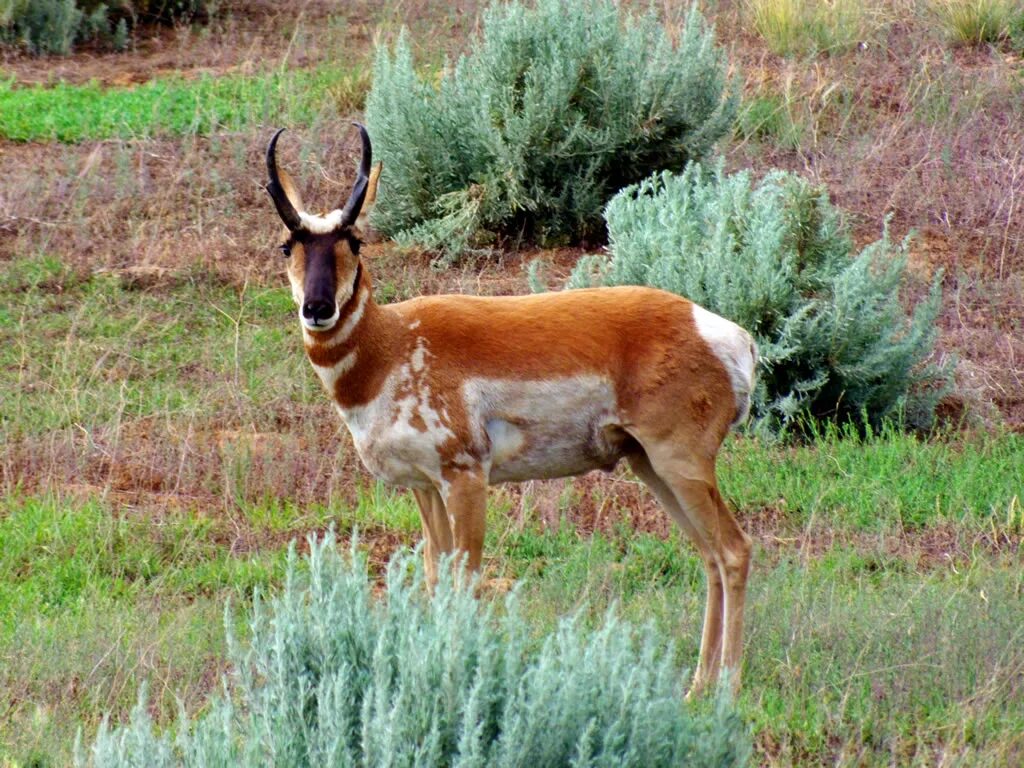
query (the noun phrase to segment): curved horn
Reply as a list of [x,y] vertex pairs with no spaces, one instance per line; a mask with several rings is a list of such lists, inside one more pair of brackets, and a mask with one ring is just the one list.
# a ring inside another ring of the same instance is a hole
[[355,122],[353,124],[359,129],[362,145],[362,154],[356,181],[349,198],[342,211],[341,216],[342,226],[351,226],[355,221],[359,214],[366,196],[372,160],[372,148],[368,132],[362,124]]
[[269,176],[269,181],[266,187],[282,220],[289,230],[294,231],[302,227],[301,217],[286,194],[281,182],[276,161],[276,146],[279,136],[286,129],[282,128],[276,132],[269,143],[266,155],[267,168]]

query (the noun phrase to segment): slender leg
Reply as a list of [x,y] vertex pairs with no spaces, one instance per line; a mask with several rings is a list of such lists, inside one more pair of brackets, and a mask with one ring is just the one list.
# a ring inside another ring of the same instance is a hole
[[448,482],[444,490],[444,502],[453,533],[455,550],[466,554],[466,569],[471,572],[478,572],[481,568],[486,516],[487,480],[482,471],[462,471],[447,478]]
[[722,502],[713,478],[711,482],[678,477],[668,481],[688,518],[709,543],[722,578],[724,593],[721,663],[730,676],[730,682],[734,692],[738,691],[740,683],[740,667],[745,594],[750,562],[751,541]]
[[704,563],[706,578],[706,600],[698,665],[687,698],[699,695],[718,675],[722,649],[722,617],[724,598],[722,576],[713,552],[707,542],[690,521],[671,490],[654,471],[646,455],[641,453],[630,457],[629,462],[634,472],[648,487],[666,510],[696,547]]
[[[702,660],[697,670],[707,669],[708,677],[701,680],[701,684],[715,680],[719,663],[728,671],[734,692],[739,690],[744,607],[752,544],[722,500],[716,484],[714,461],[697,457],[679,441],[669,440],[645,441],[638,437],[645,450],[651,467],[658,477],[671,491],[683,515],[697,534],[697,540],[703,541],[710,558],[702,551],[706,563],[711,560],[717,568],[722,592],[721,645],[720,659]],[[712,589],[710,572],[716,569],[709,568],[709,603]],[[713,612],[714,608],[709,604],[707,612]]]
[[436,489],[426,490],[415,489],[413,492],[419,506],[424,534],[426,539],[424,551],[425,567],[428,583],[432,589],[437,580],[437,565],[440,555],[453,551],[453,538],[445,506],[440,494]]
[[725,669],[730,672],[734,693],[739,689],[742,652],[742,641],[747,581],[750,569],[752,544],[751,540],[740,527],[719,493],[717,485],[710,487],[710,495],[719,512],[719,520],[723,520],[723,541],[724,569],[726,581],[725,604],[726,621],[722,660]]

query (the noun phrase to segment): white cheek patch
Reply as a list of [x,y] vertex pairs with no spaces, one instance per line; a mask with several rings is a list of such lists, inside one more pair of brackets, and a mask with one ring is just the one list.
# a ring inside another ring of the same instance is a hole
[[327,234],[336,230],[341,227],[342,221],[342,212],[339,208],[323,216],[301,212],[299,214],[304,229],[312,234]]
[[693,303],[693,318],[699,333],[726,370],[736,399],[737,415],[733,423],[738,424],[745,420],[749,413],[751,397],[754,385],[757,356],[757,348],[749,333],[734,323],[707,310]]
[[303,302],[304,294],[301,285],[289,275],[289,282],[293,299],[296,305],[301,306]]

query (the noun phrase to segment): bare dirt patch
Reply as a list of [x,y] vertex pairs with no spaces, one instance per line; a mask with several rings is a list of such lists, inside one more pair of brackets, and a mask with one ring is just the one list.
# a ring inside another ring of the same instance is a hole
[[[881,48],[808,62],[782,61],[743,28],[736,9],[725,9],[716,20],[751,93],[790,93],[809,138],[793,149],[766,142],[736,142],[728,154],[732,167],[790,168],[827,185],[836,203],[848,211],[859,244],[878,237],[884,216],[891,215],[894,237],[918,230],[910,255],[919,293],[935,269],[946,269],[939,355],[958,355],[957,398],[949,404],[949,418],[1000,420],[1024,428],[1024,153],[1024,121],[1016,120],[1010,89],[1021,63],[992,51],[958,52],[951,60],[934,40],[895,25]],[[196,273],[231,284],[284,285],[283,271],[273,248],[280,227],[264,191],[263,154],[270,127],[244,132],[178,139],[85,142],[79,145],[0,143],[0,264],[16,256],[52,255],[83,273],[112,272],[140,290],[167,291]],[[282,410],[280,434],[246,433],[235,423],[194,425],[193,434],[172,434],[167,424],[129,425],[120,435],[60,433],[7,445],[4,484],[46,482],[58,487],[103,490],[125,504],[155,509],[194,505],[228,509],[231,463],[249,462],[243,493],[291,498],[299,504],[351,502],[361,473],[336,422],[325,434],[309,414]],[[109,85],[133,84],[172,72],[185,77],[308,65],[331,59],[367,60],[376,28],[389,35],[403,22],[432,31],[433,56],[460,46],[476,25],[477,2],[450,4],[427,0],[382,7],[365,1],[344,6],[317,0],[284,6],[264,1],[226,4],[224,14],[207,28],[145,29],[129,54],[82,53],[66,59],[33,59],[8,53],[1,66],[21,84],[96,80]],[[526,292],[525,265],[542,258],[548,287],[560,287],[581,252],[575,249],[522,252],[440,271],[432,268],[430,254],[404,254],[387,242],[364,249],[382,301],[436,293],[512,294]],[[586,476],[570,484],[539,483],[501,491],[514,509],[534,508],[546,524],[557,524],[564,513],[581,532],[611,532],[623,519],[642,530],[666,536],[672,525],[648,493],[631,478],[618,474]],[[346,195],[356,160],[357,143],[347,119],[338,115],[304,131],[294,129],[280,151],[315,207],[331,207]],[[765,510],[749,522],[763,541],[814,554],[827,545],[827,532],[792,531]],[[965,543],[915,542],[907,555],[929,564]],[[295,462],[313,440],[323,456],[345,456],[339,464],[298,467]],[[833,98],[837,93],[853,100],[845,112]]]
[[78,84],[94,81],[106,86],[123,87],[170,75],[187,78],[235,73],[248,74],[284,66],[301,67],[313,65],[330,56],[337,56],[343,44],[355,54],[364,55],[370,44],[371,3],[351,3],[342,7],[326,0],[305,0],[299,3],[274,3],[267,0],[222,3],[220,12],[206,25],[180,23],[172,26],[152,24],[137,27],[127,51],[119,53],[83,49],[70,56],[35,57],[9,48],[0,49],[0,68],[19,85],[49,85],[59,82]]

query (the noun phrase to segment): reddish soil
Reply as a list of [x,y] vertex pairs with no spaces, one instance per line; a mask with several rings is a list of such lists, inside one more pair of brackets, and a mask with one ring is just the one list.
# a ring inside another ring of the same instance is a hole
[[[877,238],[887,214],[895,237],[918,230],[911,252],[912,295],[922,295],[933,270],[945,269],[938,357],[958,356],[957,392],[944,406],[948,418],[1024,427],[1024,126],[999,99],[1022,62],[991,51],[958,52],[941,77],[955,95],[970,87],[980,88],[979,108],[955,124],[922,125],[908,104],[908,83],[924,56],[942,61],[942,46],[892,30],[884,53],[800,64],[773,57],[724,10],[718,26],[751,94],[789,84],[800,94],[843,91],[856,100],[847,121],[858,127],[827,138],[839,113],[823,112],[822,140],[792,151],[754,140],[734,144],[727,157],[731,167],[790,168],[827,185],[837,204],[848,211],[858,244]],[[133,142],[114,140],[70,145],[0,142],[0,263],[18,254],[49,252],[84,272],[115,271],[140,289],[159,291],[196,272],[230,283],[275,284],[284,281],[272,248],[277,226],[262,189],[264,148],[269,129],[242,134]],[[20,467],[20,478],[1,478],[5,485],[39,478],[70,493],[101,491],[129,508],[172,514],[179,508],[223,510],[231,548],[260,546],[260,535],[231,518],[224,455],[244,444],[255,458],[244,492],[255,498],[284,489],[297,504],[353,501],[360,476],[349,450],[345,464],[296,469],[292,463],[304,441],[317,440],[320,455],[334,457],[347,439],[335,425],[321,431],[316,419],[296,407],[279,413],[281,431],[271,434],[239,433],[237,425],[205,425],[199,434],[170,434],[167,425],[137,422],[117,436],[92,436],[106,451],[84,448],[79,434],[55,435],[48,442],[7,445],[5,467]],[[355,2],[342,10],[325,0],[283,4],[228,2],[225,14],[207,28],[149,28],[137,33],[134,50],[125,54],[85,52],[63,59],[36,59],[6,52],[0,68],[21,84],[95,80],[110,85],[132,84],[174,71],[186,77],[285,66],[306,66],[336,55],[365,59],[377,24],[392,32],[400,21],[431,26],[438,49],[455,49],[475,25],[475,1],[449,6],[428,0],[399,4],[407,17],[391,18],[373,2]],[[443,271],[431,268],[429,255],[404,255],[387,242],[367,246],[366,256],[381,291],[391,298],[452,291],[494,295],[525,292],[525,266],[536,257],[545,260],[548,285],[559,286],[580,254],[580,250],[530,251]],[[608,531],[626,516],[637,529],[666,535],[670,524],[647,492],[625,474],[583,477],[572,484],[571,520],[581,532]],[[345,194],[357,146],[346,118],[293,134],[281,154],[305,183],[306,199],[322,202]],[[955,566],[974,547],[1011,551],[1020,541],[964,541],[957,531],[938,529],[921,536],[909,531],[882,541],[870,537],[843,542],[860,549],[897,554],[924,568]],[[765,508],[746,521],[768,553],[784,550],[811,557],[836,543],[832,532],[794,530],[778,512]],[[533,509],[548,524],[559,524],[563,485],[538,483],[502,490],[513,510]],[[399,542],[393,532],[365,531],[377,562]],[[299,146],[312,150],[300,163]]]

